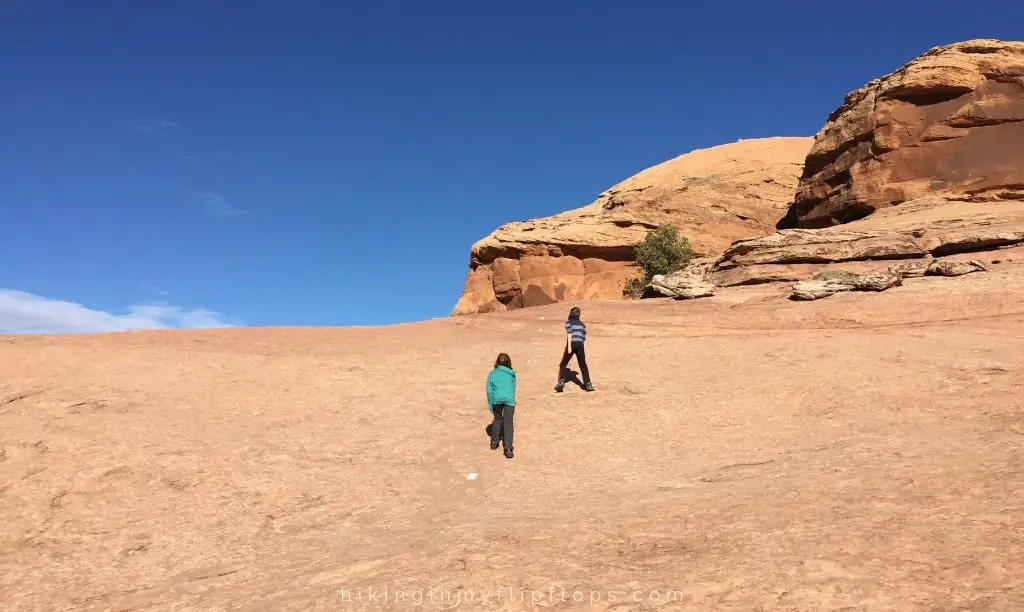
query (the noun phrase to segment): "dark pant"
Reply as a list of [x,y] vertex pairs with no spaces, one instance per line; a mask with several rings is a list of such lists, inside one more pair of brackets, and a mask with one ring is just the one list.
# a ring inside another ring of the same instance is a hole
[[513,450],[513,442],[514,426],[513,422],[515,406],[502,404],[498,404],[493,407],[493,415],[494,419],[491,429],[491,442],[492,446],[496,446],[500,440],[506,450]]
[[591,382],[585,356],[584,342],[571,342],[570,349],[563,354],[559,367],[559,382],[563,381],[563,374],[571,358],[575,355],[583,377],[584,384],[588,384]]

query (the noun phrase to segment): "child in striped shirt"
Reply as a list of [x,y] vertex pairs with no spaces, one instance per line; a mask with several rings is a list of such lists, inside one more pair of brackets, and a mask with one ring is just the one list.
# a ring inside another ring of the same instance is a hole
[[584,389],[589,392],[594,391],[590,378],[585,356],[584,345],[586,338],[586,326],[580,319],[581,310],[577,307],[573,307],[565,324],[567,336],[564,352],[559,367],[559,374],[558,381],[555,387],[555,392],[563,392],[565,381],[563,374],[572,357],[576,356],[583,377]]

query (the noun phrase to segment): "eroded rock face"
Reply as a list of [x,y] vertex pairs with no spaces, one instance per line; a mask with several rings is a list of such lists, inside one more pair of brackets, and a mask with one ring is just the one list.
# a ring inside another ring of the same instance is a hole
[[930,264],[929,260],[914,260],[893,265],[889,269],[903,278],[915,278],[924,276]]
[[932,49],[900,69],[849,94],[818,134],[808,155],[793,205],[778,225],[778,229],[819,228],[855,221],[879,210],[930,195],[942,195],[972,201],[1024,200],[1024,42],[973,40]]
[[929,265],[925,272],[925,275],[954,277],[977,272],[983,272],[987,271],[987,267],[980,262],[975,260],[965,261],[946,261],[938,260]]
[[927,197],[880,211],[864,219],[841,226],[813,230],[805,229],[784,230],[770,235],[736,242],[720,256],[708,273],[708,278],[720,287],[770,282],[810,280],[827,269],[839,266],[861,274],[891,269],[903,277],[921,276],[945,258],[1024,245],[1024,201],[1008,201],[979,204],[938,197]]
[[903,277],[898,272],[891,270],[886,271],[859,275],[853,281],[854,290],[863,291],[882,291],[902,285],[902,281]]
[[633,245],[661,224],[672,223],[689,239],[696,256],[718,255],[735,240],[769,234],[792,200],[805,157],[812,143],[812,138],[770,138],[743,141],[688,153],[648,169],[607,190],[587,206],[550,217],[507,224],[476,243],[471,249],[470,268],[463,293],[452,314],[471,314],[583,299],[621,299],[624,282],[640,275],[633,262]]
[[798,282],[793,286],[791,298],[795,300],[807,301],[825,298],[843,291],[871,291],[878,292],[902,285],[902,277],[897,271],[889,270],[864,274],[858,274],[846,271],[839,271],[817,275],[814,279]]
[[802,301],[811,301],[827,297],[843,291],[851,291],[853,288],[853,284],[839,280],[808,280],[796,283],[792,289],[791,299]]
[[712,296],[715,291],[715,285],[698,276],[684,272],[665,275],[655,275],[646,291],[652,295],[682,299],[692,299]]

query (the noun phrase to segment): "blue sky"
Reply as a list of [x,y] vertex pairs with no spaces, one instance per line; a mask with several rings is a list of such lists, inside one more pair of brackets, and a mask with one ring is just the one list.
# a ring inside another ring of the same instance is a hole
[[836,2],[526,1],[507,3],[471,1],[397,2],[218,0],[64,2],[9,0],[0,5],[0,243],[0,331],[84,331],[158,326],[259,325],[373,325],[446,316],[459,296],[472,243],[505,222],[547,215],[588,203],[605,188],[650,165],[688,151],[744,138],[814,134],[847,92],[940,44],[978,37],[1022,39],[1024,3],[901,2],[871,7]]

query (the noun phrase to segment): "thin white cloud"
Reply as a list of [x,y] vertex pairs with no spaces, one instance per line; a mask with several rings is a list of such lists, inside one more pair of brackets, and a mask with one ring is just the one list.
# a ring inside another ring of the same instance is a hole
[[66,334],[112,332],[149,329],[192,329],[234,327],[222,314],[204,309],[186,310],[174,305],[134,305],[129,307],[125,313],[119,314],[90,309],[77,303],[45,298],[26,292],[10,289],[0,289],[0,334]]
[[146,121],[139,123],[134,126],[136,130],[148,134],[159,135],[169,130],[181,130],[182,128],[178,123],[164,118],[160,118],[155,120]]
[[240,215],[245,212],[234,207],[226,197],[219,193],[211,191],[200,193],[199,198],[205,207],[207,214],[213,217],[222,218],[232,217]]

